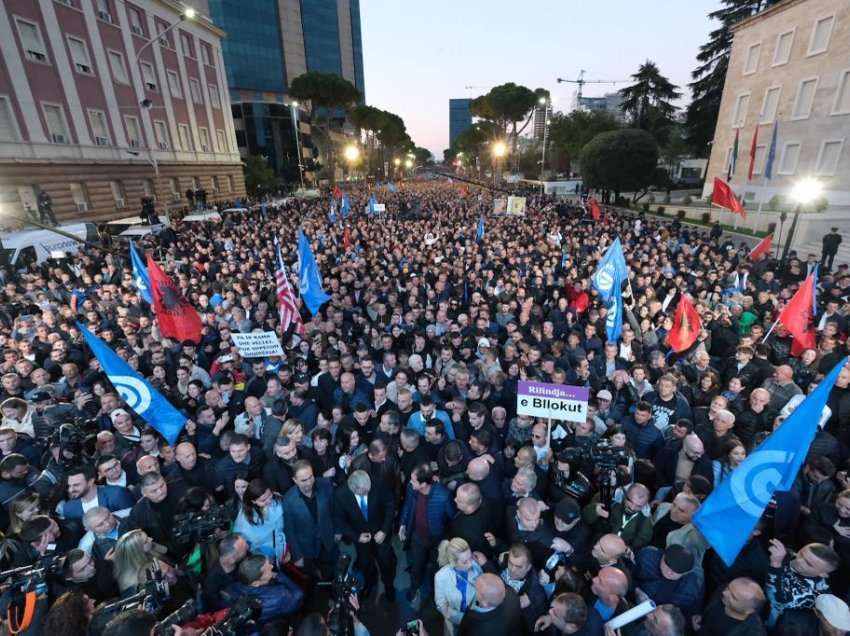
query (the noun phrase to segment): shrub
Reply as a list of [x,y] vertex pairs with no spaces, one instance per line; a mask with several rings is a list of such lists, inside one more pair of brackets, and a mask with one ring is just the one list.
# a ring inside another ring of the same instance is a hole
[[642,210],[645,212],[649,212],[650,204],[645,202],[645,203],[642,204]]
[[683,204],[686,205],[691,205],[693,202],[693,198],[689,195],[683,199]]
[[658,206],[657,210],[656,211],[658,215],[663,216],[665,215],[665,210],[667,209],[663,206]]
[[819,212],[823,212],[828,209],[829,205],[828,199],[824,195],[814,202],[814,206],[815,211]]
[[701,222],[707,225],[710,224],[711,219],[711,215],[710,212],[703,212],[701,215]]
[[682,209],[678,209],[676,214],[677,218],[681,220],[685,219],[686,215],[686,211]]
[[778,210],[782,207],[783,199],[782,195],[774,195],[768,202],[769,209],[774,210]]

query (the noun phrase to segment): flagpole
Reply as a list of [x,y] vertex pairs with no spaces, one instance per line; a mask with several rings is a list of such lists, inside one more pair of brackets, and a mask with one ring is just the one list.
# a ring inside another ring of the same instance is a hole
[[773,323],[761,342],[763,343],[766,342],[767,338],[771,335],[775,328],[778,324],[780,320],[777,318]]
[[756,216],[755,217],[752,229],[754,233],[757,231],[758,225],[763,208],[765,195],[766,195],[766,188],[768,179],[765,175],[763,179],[762,190],[762,195],[760,198]]

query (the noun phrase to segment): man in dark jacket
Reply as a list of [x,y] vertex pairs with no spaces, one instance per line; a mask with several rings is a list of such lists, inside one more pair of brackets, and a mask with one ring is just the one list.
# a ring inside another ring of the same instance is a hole
[[821,261],[826,271],[832,270],[835,256],[842,241],[842,237],[838,227],[832,227],[830,233],[823,236],[822,243],[822,252]]
[[496,574],[484,573],[475,582],[476,600],[466,611],[458,629],[457,636],[492,636],[496,634],[520,634],[524,624],[519,598],[512,588],[507,586]]
[[448,536],[462,538],[466,540],[473,552],[479,552],[489,557],[493,557],[493,549],[496,545],[494,515],[483,505],[483,498],[477,484],[471,483],[466,483],[459,486],[455,494],[454,501],[457,508],[457,513],[450,522]]
[[294,564],[317,578],[328,578],[333,575],[337,551],[334,534],[333,519],[333,487],[327,479],[314,477],[312,466],[305,460],[298,460],[293,467],[293,479],[295,486],[288,491],[283,500],[285,523],[288,544]]
[[130,513],[122,523],[121,533],[136,529],[141,529],[156,542],[162,545],[168,545],[171,539],[171,532],[176,505],[176,498],[170,494],[166,481],[159,473],[152,472],[144,475],[140,482],[141,498],[133,507]]
[[537,620],[546,610],[547,595],[539,581],[537,573],[534,569],[529,548],[524,543],[514,543],[507,553],[506,559],[501,565],[500,577],[506,586],[514,590],[519,598],[521,610],[527,633],[532,633]]
[[278,619],[295,614],[303,603],[303,593],[299,587],[284,575],[275,573],[273,564],[264,556],[254,555],[243,559],[238,568],[238,582],[227,587],[223,593],[229,607],[241,597],[250,596],[260,600],[262,605],[262,612],[257,622],[259,626],[264,626]]
[[703,443],[697,434],[691,433],[686,436],[683,441],[675,441],[667,445],[661,450],[656,458],[656,473],[658,486],[676,486],[692,475],[699,475],[704,477],[713,485],[713,471],[710,457],[705,454]]
[[698,612],[702,602],[703,592],[703,578],[701,570],[695,570],[694,556],[687,547],[674,544],[663,550],[651,546],[645,548],[638,553],[633,574],[635,585],[640,591],[658,605],[669,603],[679,607],[687,617]]
[[750,578],[735,578],[707,604],[702,616],[696,617],[694,622],[699,625],[698,636],[764,636],[766,631],[759,614],[766,603],[766,597],[761,587]]

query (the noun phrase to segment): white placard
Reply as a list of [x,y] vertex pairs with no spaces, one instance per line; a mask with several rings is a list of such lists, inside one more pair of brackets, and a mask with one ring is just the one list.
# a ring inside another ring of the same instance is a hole
[[244,358],[257,358],[271,356],[283,356],[283,350],[276,332],[252,332],[250,333],[231,333],[231,338],[239,350],[240,355]]

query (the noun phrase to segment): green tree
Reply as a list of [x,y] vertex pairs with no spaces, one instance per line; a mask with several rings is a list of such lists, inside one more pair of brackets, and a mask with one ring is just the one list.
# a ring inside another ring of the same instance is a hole
[[555,157],[559,160],[558,164],[566,164],[566,171],[571,173],[571,164],[573,160],[577,159],[583,147],[598,134],[611,130],[615,130],[621,127],[619,122],[611,115],[605,112],[575,110],[568,114],[558,113],[553,115],[549,129],[549,135],[551,151],[554,156],[552,163],[556,164]]
[[415,157],[417,165],[433,165],[434,161],[431,151],[425,148],[421,147],[414,147],[412,151]]
[[676,107],[672,104],[672,100],[678,99],[682,94],[675,85],[662,75],[658,67],[654,62],[647,60],[632,77],[634,84],[619,91],[623,101],[621,108],[629,118],[632,126],[650,132],[661,144],[665,143],[676,112]]
[[250,156],[245,161],[243,167],[247,191],[252,194],[256,194],[260,191],[269,189],[276,184],[276,178],[273,170],[270,166],[267,158],[263,156]]
[[697,58],[699,64],[692,74],[693,81],[689,86],[692,91],[693,98],[686,111],[686,139],[692,153],[699,157],[707,156],[709,149],[709,142],[713,139],[727,71],[732,42],[731,28],[734,24],[773,5],[779,0],[721,0],[721,8],[711,13],[708,17],[719,22],[719,27],[710,33],[708,42],[701,46]]
[[335,155],[331,134],[333,122],[340,119],[334,116],[340,111],[346,111],[354,105],[362,96],[356,87],[348,81],[334,74],[315,71],[310,71],[292,79],[288,93],[291,98],[310,103],[311,113],[311,121],[314,128],[320,130],[328,160],[324,162],[329,166],[331,183],[335,178]]
[[477,166],[479,177],[482,166],[489,165],[490,157],[485,155],[489,149],[489,145],[494,139],[498,139],[505,131],[492,121],[479,121],[474,124],[459,134],[451,148],[454,157],[462,152],[465,166]]
[[590,187],[611,190],[618,196],[623,192],[636,192],[647,189],[655,177],[659,154],[658,144],[650,132],[637,129],[623,129],[601,133],[593,138],[582,150],[580,158],[581,170],[585,185]]
[[[530,123],[535,106],[541,98],[549,98],[549,92],[540,88],[532,90],[524,86],[510,82],[493,88],[486,94],[475,98],[470,105],[470,110],[473,115],[491,122],[507,135],[512,149],[514,166],[519,159],[516,155],[518,137]],[[524,120],[526,121],[520,128],[519,123]]]

